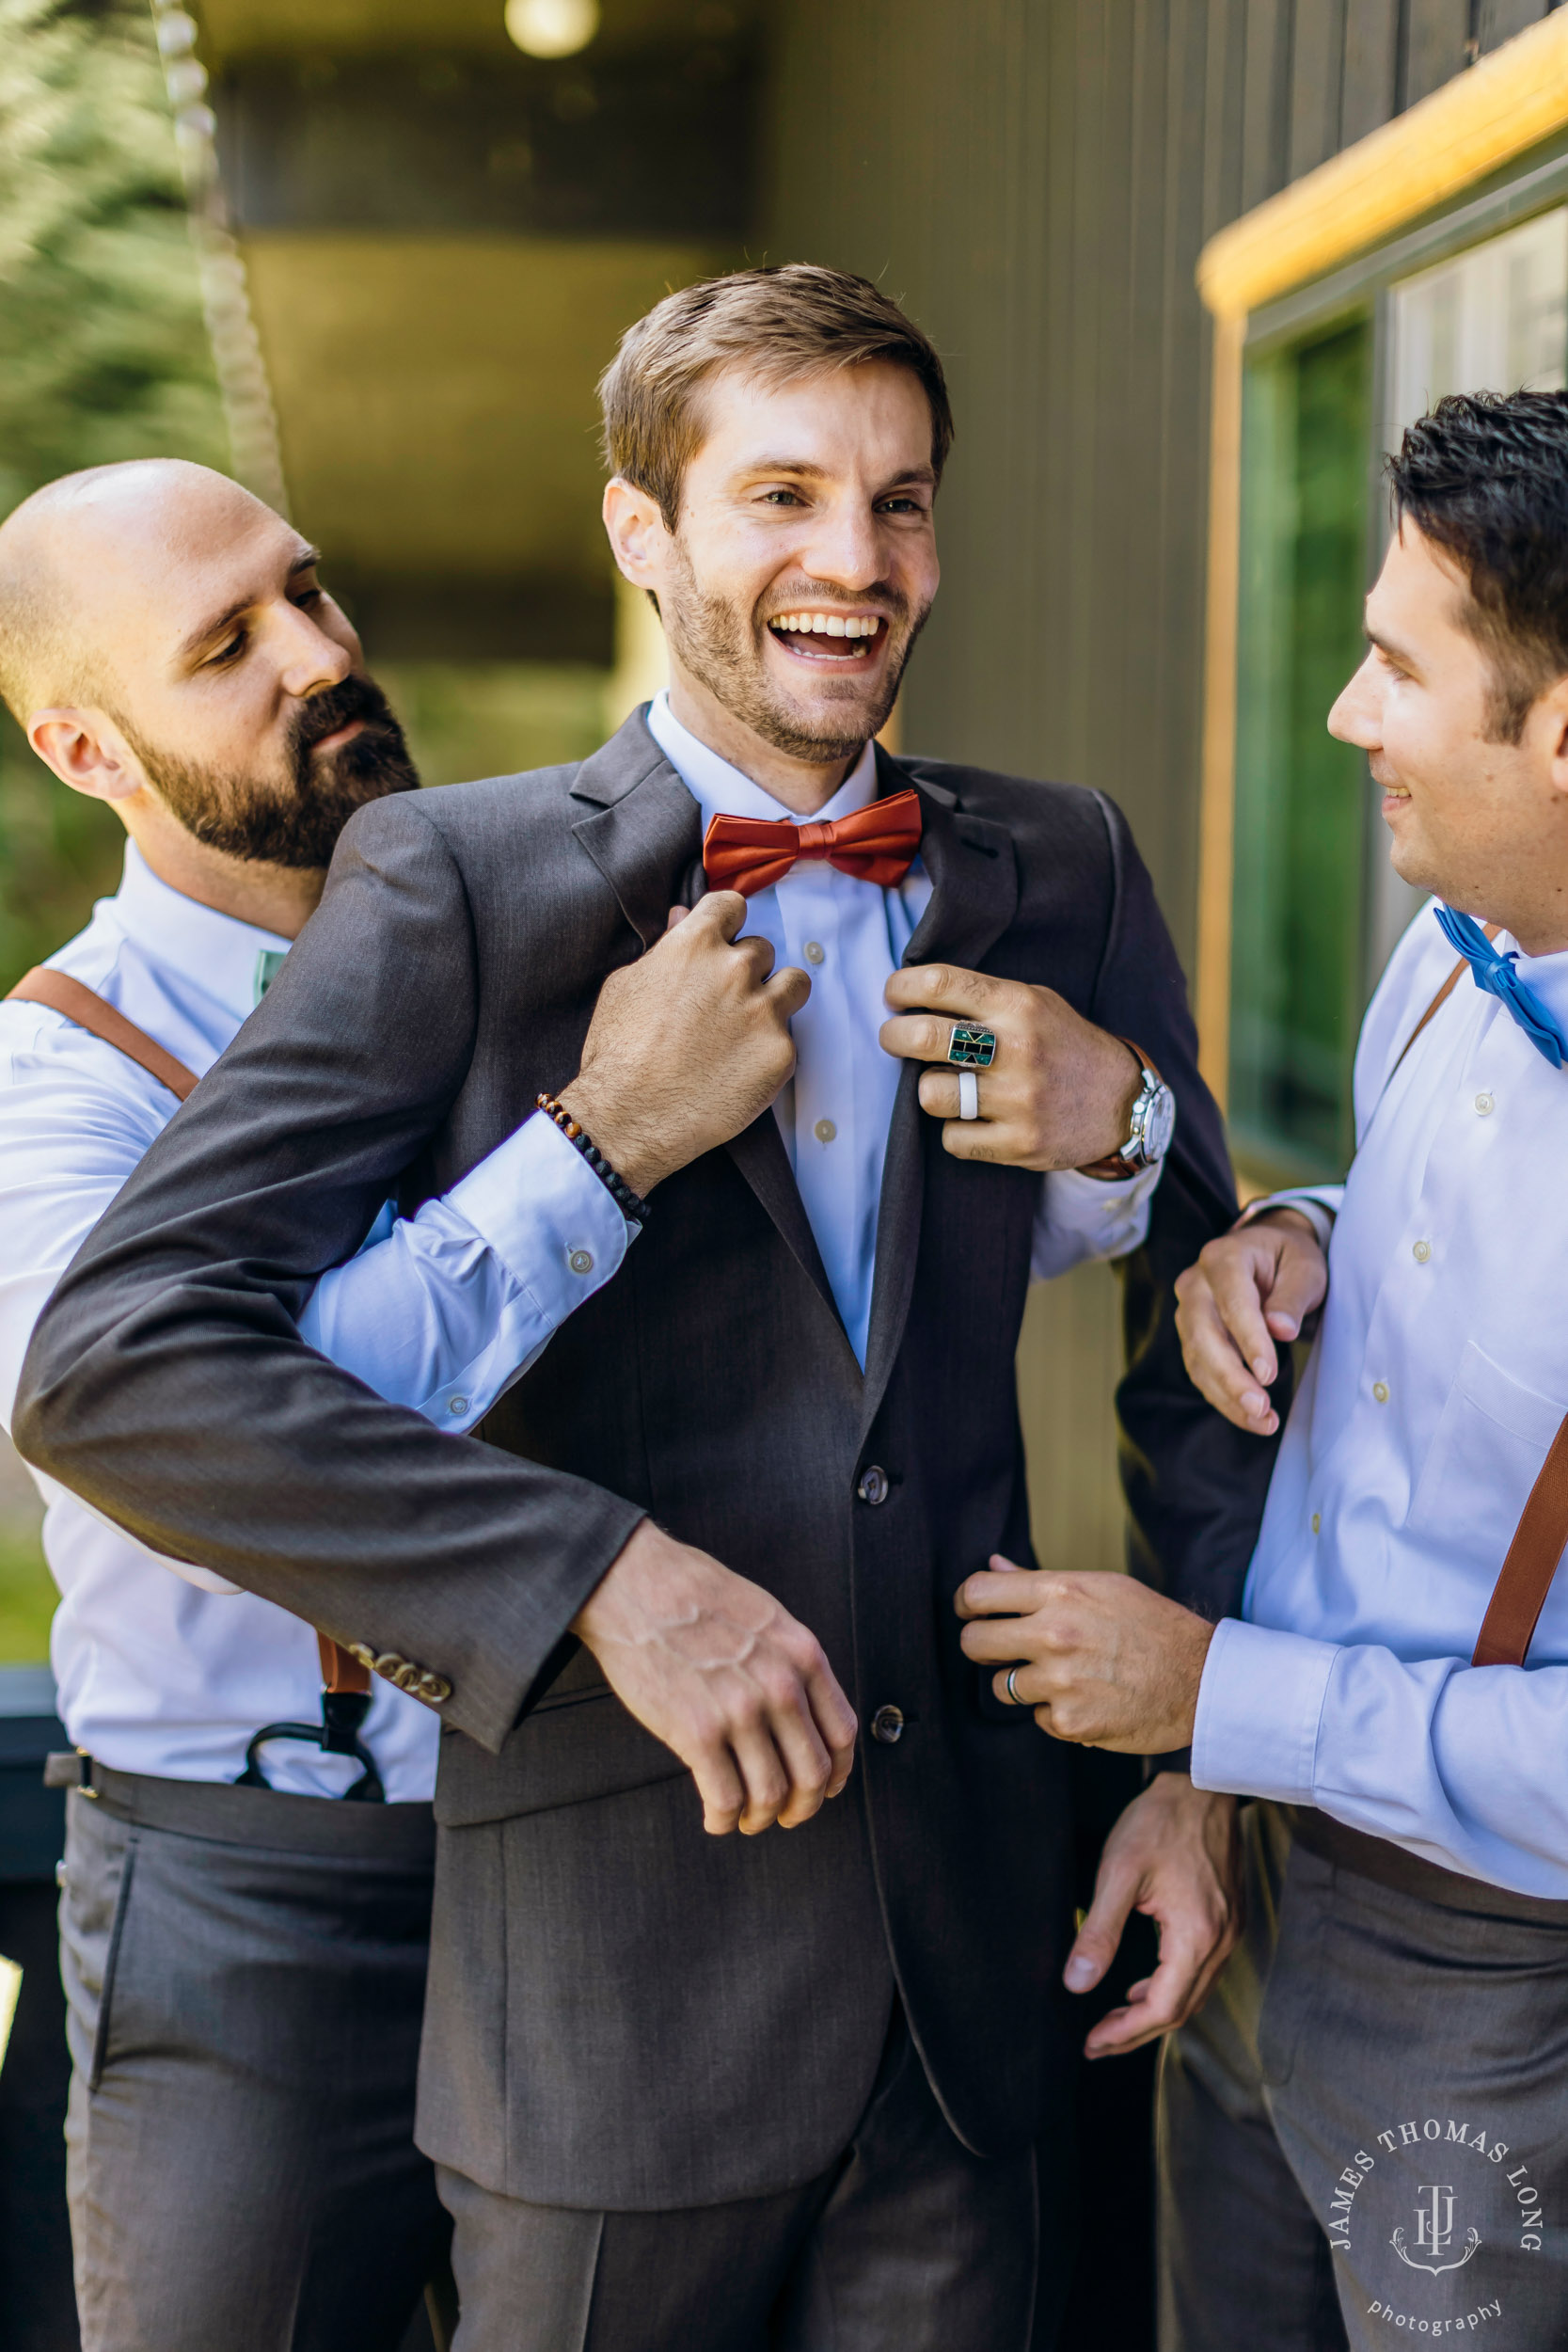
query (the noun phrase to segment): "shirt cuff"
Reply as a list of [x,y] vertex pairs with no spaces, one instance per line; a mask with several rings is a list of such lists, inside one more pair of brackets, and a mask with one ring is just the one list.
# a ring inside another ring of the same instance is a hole
[[1045,1177],[1036,1227],[1031,1273],[1034,1280],[1048,1279],[1080,1263],[1121,1257],[1141,1246],[1147,1235],[1151,1200],[1164,1169],[1161,1161],[1121,1179],[1101,1180],[1075,1169],[1053,1171]]
[[484,1160],[455,1185],[446,1197],[537,1304],[552,1329],[617,1272],[634,1231],[606,1187],[566,1136],[544,1112],[535,1112]]
[[1291,1208],[1305,1216],[1313,1228],[1322,1249],[1327,1254],[1343,1190],[1342,1185],[1315,1189],[1291,1189],[1252,1200],[1243,1209],[1233,1230],[1240,1230],[1269,1211],[1280,1208]]
[[1217,1626],[1206,1661],[1198,1695],[1192,1755],[1192,1774],[1196,1787],[1211,1791],[1268,1798],[1282,1804],[1313,1804],[1319,1730],[1330,1677],[1339,1645],[1228,1617]]

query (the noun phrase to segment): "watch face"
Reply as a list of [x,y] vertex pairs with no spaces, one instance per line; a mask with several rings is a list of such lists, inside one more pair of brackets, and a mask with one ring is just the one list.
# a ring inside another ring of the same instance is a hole
[[1141,1142],[1146,1163],[1161,1160],[1167,1152],[1173,1136],[1176,1113],[1174,1097],[1168,1086],[1162,1084],[1155,1090],[1145,1110],[1142,1126]]

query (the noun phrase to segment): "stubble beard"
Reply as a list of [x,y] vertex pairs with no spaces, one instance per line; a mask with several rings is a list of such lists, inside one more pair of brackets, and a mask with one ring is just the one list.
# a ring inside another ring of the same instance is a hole
[[673,541],[674,578],[660,591],[660,614],[671,647],[688,671],[732,715],[777,751],[804,762],[824,766],[853,757],[884,726],[895,702],[904,669],[928,612],[929,605],[911,619],[908,600],[880,582],[872,594],[888,616],[890,645],[874,702],[867,704],[860,680],[824,678],[827,698],[851,704],[837,729],[827,710],[811,725],[779,691],[768,673],[763,641],[767,624],[719,596],[702,590],[679,537]]

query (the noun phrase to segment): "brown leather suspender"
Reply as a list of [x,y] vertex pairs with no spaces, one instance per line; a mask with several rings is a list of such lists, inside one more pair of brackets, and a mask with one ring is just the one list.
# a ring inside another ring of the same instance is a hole
[[[87,987],[59,971],[45,966],[31,968],[8,993],[8,999],[36,1003],[51,1009],[117,1050],[155,1078],[183,1103],[198,1084],[198,1076]],[[370,1671],[341,1646],[317,1631],[324,1689],[328,1692],[366,1693],[370,1688]]]
[[[1539,1618],[1568,1542],[1568,1421],[1566,1417],[1558,1430],[1530,1493],[1493,1591],[1472,1657],[1473,1665],[1524,1665]],[[1398,1057],[1396,1070],[1450,993],[1468,965],[1462,957],[1423,1013]],[[1486,925],[1486,937],[1496,939],[1499,926]]]
[[8,993],[8,997],[40,1004],[55,1010],[115,1048],[151,1075],[183,1103],[198,1083],[195,1074],[87,987],[66,975],[47,967],[34,967]]

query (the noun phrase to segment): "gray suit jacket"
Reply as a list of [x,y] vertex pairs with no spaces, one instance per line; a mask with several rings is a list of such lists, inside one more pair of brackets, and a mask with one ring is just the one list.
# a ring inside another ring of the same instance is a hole
[[[293,1321],[314,1278],[353,1251],[390,1189],[408,1204],[450,1185],[572,1074],[601,981],[660,935],[671,902],[700,888],[698,808],[637,715],[587,763],[391,800],[359,813],[343,834],[324,901],[259,1012],[159,1140],[61,1283],[26,1361],[16,1427],[24,1454],[162,1549],[206,1563],[336,1635],[414,1661],[451,1681],[437,1804],[442,1829],[420,2141],[488,2186],[551,2203],[651,2208],[757,2195],[803,2181],[833,2161],[864,2105],[896,1985],[934,2086],[957,2132],[981,2153],[1012,2150],[1065,2118],[1073,2077],[1058,1969],[1070,1927],[1069,1753],[994,1701],[960,1652],[952,1592],[994,1549],[1030,1556],[1013,1369],[1039,1178],[952,1160],[906,1069],[889,1136],[866,1373],[849,1349],[771,1114],[665,1184],[618,1280],[583,1308],[472,1441],[442,1436],[303,1346]],[[919,787],[933,898],[909,952],[1053,985],[1096,1022],[1137,1039],[1176,1087],[1181,1115],[1147,1246],[1126,1272],[1132,1364],[1120,1396],[1143,1565],[1199,1606],[1235,1605],[1271,1455],[1207,1412],[1181,1373],[1168,1306],[1173,1276],[1235,1212],[1219,1123],[1196,1071],[1180,973],[1123,820],[1099,795],[924,762],[880,760],[882,788]],[[682,1767],[623,1709],[565,1629],[641,1517],[645,1514],[769,1588],[819,1636],[863,1724],[889,1703],[905,1717],[896,1745],[864,1740],[848,1791],[803,1831],[710,1840]],[[885,1502],[860,1498],[869,1465],[887,1472]]]

